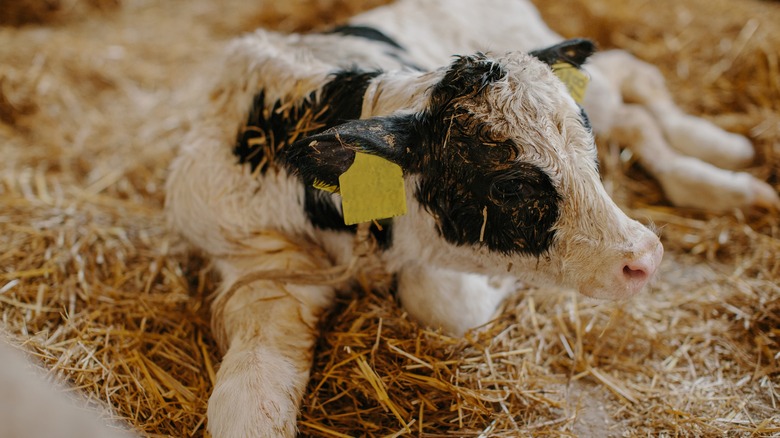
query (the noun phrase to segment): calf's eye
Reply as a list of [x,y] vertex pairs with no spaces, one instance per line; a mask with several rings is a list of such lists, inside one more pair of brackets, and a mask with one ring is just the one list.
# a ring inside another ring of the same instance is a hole
[[501,202],[517,201],[522,199],[526,190],[526,186],[522,180],[518,178],[503,179],[497,178],[490,187],[490,196],[494,201]]

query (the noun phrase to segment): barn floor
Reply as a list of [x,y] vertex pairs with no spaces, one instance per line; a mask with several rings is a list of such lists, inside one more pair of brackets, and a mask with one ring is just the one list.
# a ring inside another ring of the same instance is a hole
[[[210,72],[209,59],[227,39],[260,25],[288,31],[320,28],[382,1],[332,0],[282,1],[6,0],[0,18],[0,329],[41,360],[55,378],[67,380],[92,398],[110,404],[115,415],[148,436],[205,436],[205,406],[220,359],[209,329],[207,296],[214,286],[207,261],[191,253],[166,228],[162,213],[166,168],[191,121]],[[343,298],[325,320],[299,426],[303,436],[778,436],[780,429],[780,218],[777,211],[751,210],[720,214],[669,207],[655,183],[630,159],[622,159],[617,145],[604,143],[602,162],[605,185],[621,206],[634,217],[656,223],[667,251],[660,277],[649,291],[626,303],[595,302],[566,291],[530,289],[519,294],[491,324],[458,340],[416,326],[388,296],[358,291]],[[543,14],[565,36],[590,36],[604,48],[623,47],[661,67],[681,107],[752,139],[761,157],[749,171],[780,189],[780,2],[755,0],[561,0],[544,3]]]

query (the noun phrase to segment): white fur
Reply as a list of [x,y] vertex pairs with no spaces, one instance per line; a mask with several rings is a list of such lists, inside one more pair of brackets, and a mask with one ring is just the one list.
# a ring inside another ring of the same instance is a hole
[[219,259],[218,267],[224,278],[214,302],[213,325],[221,347],[227,351],[217,375],[217,381],[209,401],[208,414],[208,428],[214,437],[272,437],[295,436],[295,423],[301,398],[308,379],[312,348],[315,341],[317,320],[333,298],[333,289],[325,286],[287,284],[279,281],[255,281],[231,290],[248,273],[258,270],[278,270],[301,271],[325,268],[327,263],[326,257],[315,249],[300,245],[275,233],[260,233],[243,245],[244,250],[241,255]]

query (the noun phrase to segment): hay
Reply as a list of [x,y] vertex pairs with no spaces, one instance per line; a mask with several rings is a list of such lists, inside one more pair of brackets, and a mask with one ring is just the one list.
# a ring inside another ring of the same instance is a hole
[[109,11],[118,5],[118,0],[4,0],[0,13],[0,25],[11,25],[15,26],[33,24],[57,24],[68,20],[77,19],[101,11]]
[[[17,344],[39,357],[54,379],[65,380],[149,436],[204,436],[206,403],[220,359],[209,326],[207,295],[216,286],[208,265],[167,231],[161,213],[166,168],[182,135],[191,124],[191,111],[209,73],[206,61],[224,40],[259,24],[290,31],[317,28],[369,6],[353,0],[267,3],[193,1],[154,3],[46,2],[74,6],[69,13],[29,21],[49,23],[0,28],[0,306],[3,327]],[[420,328],[406,316],[390,295],[359,290],[342,297],[324,321],[299,427],[305,436],[606,436],[610,435],[765,436],[780,434],[778,381],[780,376],[780,220],[776,212],[754,211],[721,215],[669,207],[653,181],[616,145],[604,145],[604,182],[614,197],[634,216],[659,226],[667,252],[662,275],[647,294],[626,303],[597,303],[563,291],[531,289],[507,303],[495,321],[459,340]],[[682,107],[753,138],[761,157],[750,172],[778,187],[780,180],[780,75],[778,69],[780,3],[763,1],[689,0],[674,2],[560,0],[543,4],[543,12],[564,35],[591,35],[604,47],[624,47],[661,67]]]

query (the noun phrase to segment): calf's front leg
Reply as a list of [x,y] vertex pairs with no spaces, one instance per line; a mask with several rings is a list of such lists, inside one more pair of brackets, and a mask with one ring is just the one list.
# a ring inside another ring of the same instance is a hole
[[478,327],[488,322],[495,313],[499,305],[507,295],[516,290],[516,279],[509,277],[490,277],[429,266],[419,265],[407,265],[398,274],[398,295],[401,303],[410,316],[427,326],[436,329],[440,328],[447,334],[460,336],[470,329]]
[[208,406],[208,429],[215,438],[272,437],[296,437],[296,421],[302,396],[308,380],[313,348],[317,334],[316,326],[320,315],[331,304],[334,294],[333,287],[287,283],[277,280],[241,281],[247,274],[260,270],[308,271],[324,267],[323,258],[297,248],[283,239],[262,242],[263,250],[256,253],[218,260],[218,268],[223,276],[223,283],[213,305],[213,325],[222,349],[226,350]]

